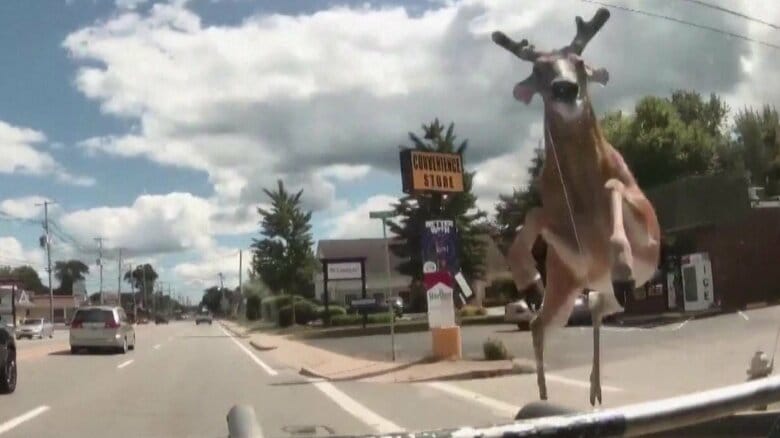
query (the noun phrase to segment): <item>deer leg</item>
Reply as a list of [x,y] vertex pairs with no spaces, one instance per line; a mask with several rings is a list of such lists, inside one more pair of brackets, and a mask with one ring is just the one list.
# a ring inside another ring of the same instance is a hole
[[619,301],[623,298],[623,293],[633,290],[634,279],[632,271],[633,259],[632,250],[627,237],[624,226],[623,213],[623,199],[624,185],[616,179],[611,179],[606,183],[605,187],[609,193],[612,227],[610,239],[611,261],[611,275],[614,291]]
[[604,297],[600,292],[591,292],[589,295],[589,303],[593,328],[593,356],[592,369],[590,377],[590,402],[593,407],[597,399],[600,405],[602,401],[600,375],[600,330],[605,306]]
[[534,244],[542,229],[542,210],[539,208],[534,208],[526,214],[525,223],[518,228],[514,240],[507,253],[510,268],[517,290],[521,291],[535,284],[541,293],[543,290],[541,277],[536,267],[536,263],[531,251]]
[[532,335],[532,339],[534,352],[538,386],[540,399],[543,400],[547,400],[547,394],[543,355],[544,339],[544,325],[540,315],[536,315],[530,322],[530,330]]

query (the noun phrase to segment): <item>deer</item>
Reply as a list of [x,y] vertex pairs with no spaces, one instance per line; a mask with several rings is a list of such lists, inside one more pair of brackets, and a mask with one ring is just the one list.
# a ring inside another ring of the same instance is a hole
[[[547,400],[543,353],[545,334],[550,329],[565,325],[577,297],[586,290],[593,329],[593,358],[590,379],[590,405],[602,404],[600,358],[600,331],[604,317],[622,311],[627,294],[648,281],[657,270],[660,251],[660,227],[654,208],[640,188],[622,156],[605,138],[591,103],[587,85],[593,81],[605,87],[609,78],[608,70],[591,68],[581,57],[583,50],[610,17],[609,11],[601,7],[587,23],[579,16],[575,17],[576,35],[570,44],[553,51],[539,51],[525,39],[517,43],[499,31],[493,32],[492,41],[522,60],[533,63],[532,75],[514,86],[513,97],[527,105],[535,94],[540,94],[543,103],[545,163],[538,179],[542,205],[529,211],[518,228],[506,256],[515,285],[519,291],[530,290],[542,295],[542,304],[529,323],[532,340],[540,400]],[[538,237],[547,244],[545,285],[541,280],[531,250]]]

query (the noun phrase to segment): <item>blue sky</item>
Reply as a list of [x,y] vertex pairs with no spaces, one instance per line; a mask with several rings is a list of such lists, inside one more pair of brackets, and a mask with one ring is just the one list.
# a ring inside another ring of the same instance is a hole
[[[465,165],[478,172],[475,187],[480,207],[490,212],[498,195],[525,184],[525,166],[541,133],[539,100],[526,107],[511,99],[511,87],[531,70],[490,43],[489,33],[498,28],[519,37],[528,36],[541,47],[565,44],[573,36],[573,15],[592,16],[596,7],[576,0],[516,2],[507,0],[416,1],[202,0],[159,2],[136,0],[0,1],[0,148],[6,163],[0,162],[0,263],[30,262],[43,273],[44,256],[38,245],[42,212],[34,204],[45,199],[57,201],[50,214],[57,227],[53,240],[53,259],[77,257],[92,264],[89,291],[97,290],[95,237],[104,236],[106,289],[116,289],[117,251],[122,247],[132,263],[150,261],[160,268],[161,278],[194,299],[224,271],[228,285],[236,285],[238,274],[237,251],[248,246],[257,229],[256,207],[266,202],[261,190],[281,178],[293,189],[303,189],[306,206],[314,211],[314,239],[379,236],[382,227],[367,218],[369,210],[386,208],[401,193],[396,146],[406,143],[407,133],[438,116],[444,122],[456,121],[456,134],[471,141]],[[637,97],[683,87],[722,94],[733,107],[779,97],[774,87],[758,86],[766,72],[776,71],[775,54],[740,41],[718,39],[703,31],[617,12],[588,50],[594,65],[610,69],[611,85],[593,92],[596,110],[628,108]],[[777,38],[756,24],[681,3],[659,6],[658,11],[762,39]],[[769,0],[742,6],[745,13],[779,14]],[[671,35],[678,35],[674,45],[662,44]]]

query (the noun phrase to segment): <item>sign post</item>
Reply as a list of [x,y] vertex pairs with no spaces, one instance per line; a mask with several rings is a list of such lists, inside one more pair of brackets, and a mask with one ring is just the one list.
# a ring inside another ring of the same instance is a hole
[[[389,249],[389,245],[386,232],[387,224],[387,220],[395,216],[395,211],[391,210],[384,211],[373,211],[369,212],[369,218],[374,219],[381,219],[382,223],[383,237],[385,245],[385,251],[387,291],[386,299],[390,300],[392,293]],[[395,345],[394,334],[395,310],[393,302],[388,301],[388,310],[389,308],[391,322],[390,326],[391,336],[391,348],[392,360],[395,361]]]

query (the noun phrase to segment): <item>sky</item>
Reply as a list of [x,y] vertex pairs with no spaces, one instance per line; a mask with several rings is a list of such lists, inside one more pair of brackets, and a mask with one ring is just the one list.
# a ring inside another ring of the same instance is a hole
[[[86,288],[92,293],[99,289],[98,238],[102,238],[104,290],[117,290],[120,247],[125,266],[153,262],[166,288],[195,300],[224,273],[226,288],[238,285],[239,251],[244,250],[244,276],[260,218],[256,209],[267,201],[262,188],[274,187],[279,178],[292,190],[303,189],[304,206],[313,212],[314,239],[381,237],[381,223],[368,219],[368,211],[387,208],[401,193],[397,147],[408,144],[408,133],[435,119],[455,124],[457,137],[470,140],[464,161],[466,168],[477,172],[474,187],[479,207],[492,214],[498,194],[526,185],[526,166],[541,136],[541,103],[537,97],[527,106],[512,98],[512,86],[530,73],[530,67],[491,42],[490,33],[499,29],[516,39],[527,38],[540,49],[559,48],[572,40],[575,14],[590,19],[599,6],[579,0],[539,1],[492,0],[328,1],[302,0],[53,0],[39,1],[9,0],[0,4],[0,264],[35,266],[46,284],[46,257],[39,240],[43,232],[43,201],[49,201],[52,261],[79,258],[91,266]],[[608,86],[591,90],[595,111],[630,110],[639,97],[685,89],[721,95],[732,109],[778,103],[778,49],[675,22],[617,9],[583,54],[588,62],[611,72]],[[687,1],[642,2],[616,0],[608,3],[665,15],[780,46],[780,31],[773,27]],[[780,4],[772,0],[710,2],[771,23],[780,23]]]

